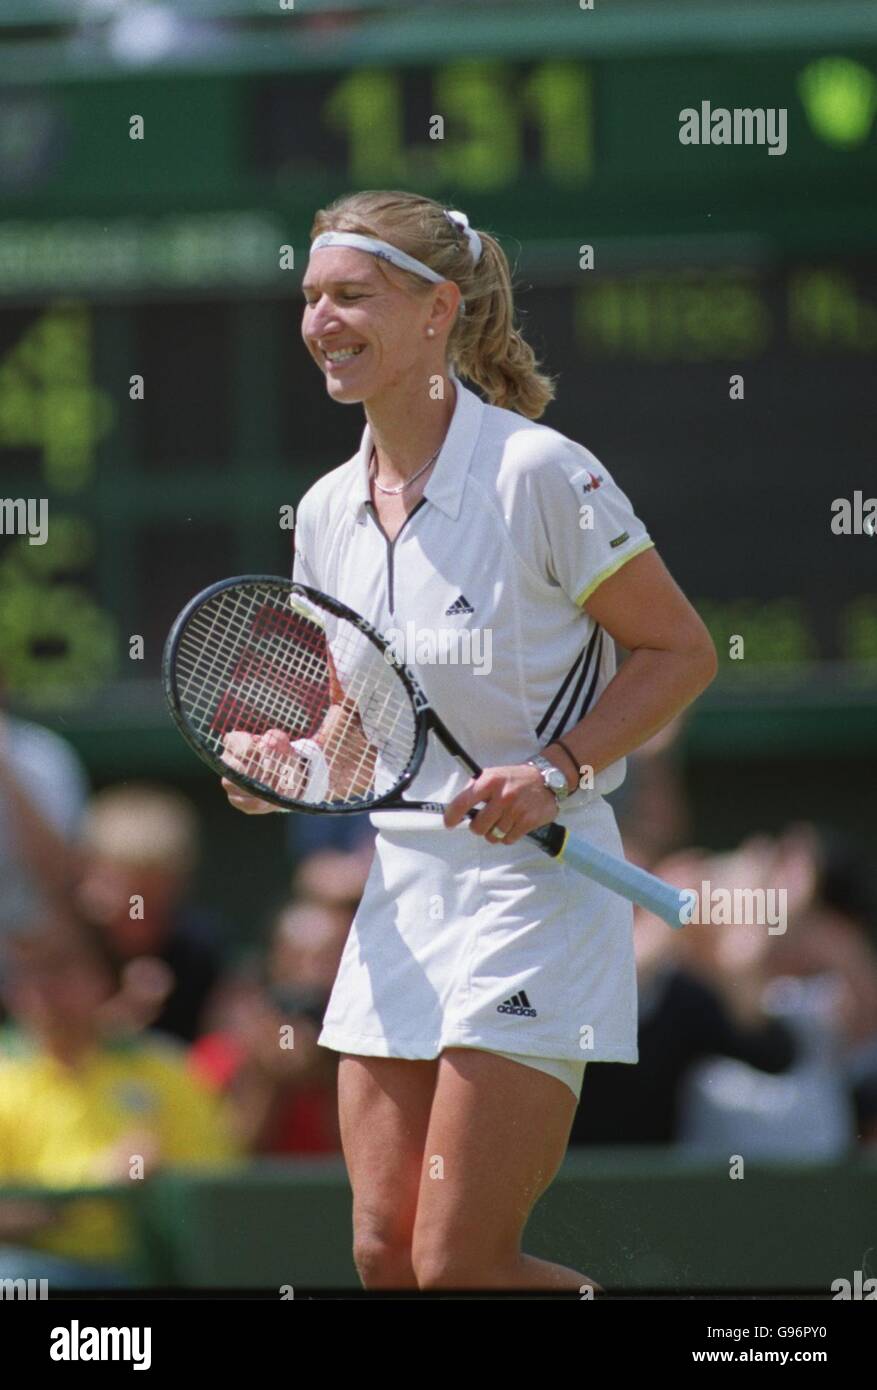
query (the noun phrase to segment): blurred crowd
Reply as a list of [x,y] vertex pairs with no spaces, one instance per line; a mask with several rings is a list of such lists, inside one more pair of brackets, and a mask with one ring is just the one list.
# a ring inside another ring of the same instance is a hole
[[[216,15],[199,5],[181,6],[173,0],[71,0],[66,24],[71,33],[74,54],[85,56],[98,55],[108,57],[121,66],[146,67],[238,51],[243,36],[265,37],[275,48],[292,44],[303,31],[327,37],[351,27],[385,8],[381,3],[347,5],[341,0],[337,3],[295,7],[294,0],[278,0],[271,6],[242,0],[238,6],[226,5]],[[422,4],[438,0],[418,0]]]
[[[176,788],[126,782],[91,793],[75,752],[57,733],[0,713],[0,1190],[0,1276],[26,1273],[29,1253],[60,1282],[109,1283],[124,1267],[128,1237],[118,1214],[97,1196],[70,1205],[40,1199],[40,1189],[87,1189],[172,1167],[217,1168],[256,1156],[337,1155],[340,1151],[335,1090],[338,1055],[315,1042],[340,956],[369,871],[373,846],[367,819],[292,818],[302,835],[291,862],[288,899],[249,944],[198,897],[193,887],[201,849],[197,811]],[[849,839],[808,822],[793,822],[775,835],[752,835],[722,854],[696,845],[677,752],[677,725],[638,752],[616,807],[629,857],[679,886],[785,890],[784,929],[749,923],[694,923],[678,931],[637,910],[635,925],[640,1002],[639,1066],[603,1063],[588,1068],[571,1145],[663,1145],[698,1154],[811,1161],[838,1158],[877,1141],[877,897],[873,866]]]

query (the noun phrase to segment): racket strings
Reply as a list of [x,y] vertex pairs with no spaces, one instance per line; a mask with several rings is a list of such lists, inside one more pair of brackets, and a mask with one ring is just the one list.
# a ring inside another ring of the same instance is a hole
[[270,727],[287,727],[287,731],[298,733],[308,725],[310,714],[300,695],[308,689],[313,699],[317,691],[320,669],[314,645],[308,656],[308,645],[299,638],[297,669],[301,678],[297,689],[285,669],[275,640],[281,629],[272,630],[265,619],[265,603],[247,591],[221,594],[215,602],[196,611],[181,641],[177,659],[181,694],[189,718],[205,733],[208,727],[220,738],[232,730],[259,733]]
[[[368,804],[393,789],[408,769],[417,742],[417,719],[408,690],[379,648],[352,622],[295,597],[291,608],[289,591],[260,583],[221,592],[194,612],[180,638],[176,658],[178,696],[182,712],[196,734],[216,756],[237,766],[254,782],[275,792],[292,804]],[[309,740],[307,748],[289,751],[287,741]]]

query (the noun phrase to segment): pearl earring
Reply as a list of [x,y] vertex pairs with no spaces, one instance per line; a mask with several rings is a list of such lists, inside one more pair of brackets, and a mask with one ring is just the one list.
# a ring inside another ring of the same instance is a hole
[[431,326],[427,326],[426,332],[427,336],[433,337],[435,333],[435,329]]

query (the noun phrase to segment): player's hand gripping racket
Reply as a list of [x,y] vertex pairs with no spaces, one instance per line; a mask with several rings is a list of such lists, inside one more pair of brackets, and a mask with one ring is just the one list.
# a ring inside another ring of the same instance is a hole
[[[482,771],[440,720],[409,670],[397,661],[388,643],[367,621],[336,600],[313,589],[275,577],[246,576],[216,583],[192,599],[177,618],[164,648],[163,683],[173,716],[182,736],[214,770],[244,790],[287,811],[340,814],[385,809],[444,811],[443,804],[402,797],[421,766],[432,733],[474,778]],[[645,871],[594,847],[555,822],[528,833],[544,852],[678,927],[686,920],[686,895]]]

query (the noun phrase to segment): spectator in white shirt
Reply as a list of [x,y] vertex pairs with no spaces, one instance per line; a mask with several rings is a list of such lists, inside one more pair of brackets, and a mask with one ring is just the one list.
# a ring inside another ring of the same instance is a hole
[[10,715],[0,705],[0,935],[23,930],[39,916],[38,904],[63,903],[68,899],[74,876],[74,844],[89,788],[80,759],[62,737],[39,725]]

